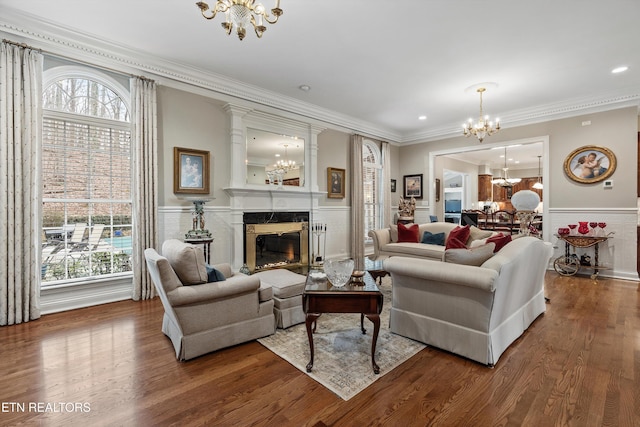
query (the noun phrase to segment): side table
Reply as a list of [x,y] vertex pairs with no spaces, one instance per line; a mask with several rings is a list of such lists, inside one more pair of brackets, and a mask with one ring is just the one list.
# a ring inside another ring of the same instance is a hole
[[366,272],[367,271],[375,281],[378,281],[378,285],[382,285],[382,278],[390,274],[384,269],[383,265],[383,261],[390,257],[382,255],[377,257],[369,256],[371,257],[365,257],[364,263]]
[[303,302],[303,310],[306,316],[305,322],[310,349],[310,360],[306,367],[307,372],[311,372],[314,361],[314,352],[313,333],[315,329],[317,319],[324,313],[360,313],[360,326],[362,333],[366,333],[364,326],[364,317],[368,318],[374,325],[374,329],[371,342],[371,361],[374,374],[379,374],[380,369],[375,360],[375,350],[380,327],[380,315],[383,304],[383,296],[377,287],[374,280],[366,273],[363,283],[354,283],[350,281],[343,287],[333,287],[330,281],[325,277],[315,279],[308,274],[302,298]]
[[185,243],[196,244],[202,244],[204,248],[204,257],[207,264],[210,264],[211,247],[211,243],[212,243],[214,239],[212,238],[199,238],[189,239],[185,238],[184,241]]

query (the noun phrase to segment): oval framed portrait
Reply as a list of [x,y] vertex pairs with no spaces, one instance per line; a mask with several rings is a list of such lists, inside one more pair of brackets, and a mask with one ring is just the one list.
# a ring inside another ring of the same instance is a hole
[[564,170],[566,175],[572,180],[576,182],[588,184],[600,182],[608,178],[614,173],[617,164],[615,154],[607,148],[598,146],[588,145],[576,149],[567,156],[564,162]]

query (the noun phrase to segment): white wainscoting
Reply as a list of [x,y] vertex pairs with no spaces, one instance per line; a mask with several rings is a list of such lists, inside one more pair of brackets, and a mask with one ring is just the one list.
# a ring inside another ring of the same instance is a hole
[[[205,226],[211,233],[214,239],[211,248],[211,263],[229,263],[236,268],[242,265],[242,259],[234,259],[237,254],[242,254],[242,237],[236,238],[237,221],[242,225],[242,217],[236,220],[231,207],[210,207],[204,206]],[[351,230],[350,207],[322,207],[314,209],[311,213],[311,222],[327,223],[326,249],[325,254],[326,258],[346,256],[350,253],[350,237]],[[185,232],[192,228],[192,207],[160,207],[158,211],[159,245],[158,251],[165,240],[173,238],[183,240]],[[315,244],[315,241],[310,233],[310,244]],[[321,246],[325,244],[323,239]]]
[[[214,239],[211,245],[211,263],[229,263],[233,264],[234,234],[234,228],[231,220],[232,216],[230,207],[207,207],[205,204],[204,208],[205,226],[211,233]],[[176,239],[183,240],[186,232],[192,228],[192,206],[178,207],[173,206],[171,207],[160,207],[158,211],[159,247],[156,249],[161,252],[162,243],[166,240],[171,239]]]
[[96,279],[89,281],[79,281],[58,285],[45,286],[41,288],[40,295],[40,310],[43,315],[102,304],[132,299],[133,279],[131,274],[124,274],[120,277],[112,277],[105,279]]
[[[601,276],[611,277],[630,280],[638,280],[637,265],[637,237],[638,214],[636,209],[630,208],[608,209],[557,209],[549,208],[549,221],[545,218],[545,227],[549,227],[550,240],[554,245],[554,254],[551,261],[565,253],[565,242],[558,239],[555,235],[559,227],[565,227],[569,224],[576,224],[580,221],[597,222],[607,222],[605,231],[614,233],[608,241],[599,244],[599,264],[608,266],[612,268],[600,272]],[[591,256],[592,263],[594,256],[594,247],[589,248],[576,248],[575,252],[579,257],[585,253]]]
[[[631,208],[617,209],[555,209],[550,207],[548,221],[545,217],[545,226],[548,230],[549,241],[555,245],[553,259],[564,254],[564,242],[558,240],[554,235],[557,229],[579,221],[607,222],[606,232],[615,232],[609,241],[600,244],[599,252],[600,264],[610,266],[611,269],[601,271],[601,276],[632,280],[639,280],[636,268],[636,227],[638,223],[638,215],[636,210]],[[228,262],[236,267],[242,264],[242,260],[234,260],[234,254],[242,252],[242,241],[235,238],[236,224],[232,223],[234,216],[230,207],[204,207],[206,226],[214,237],[211,259],[213,263]],[[327,224],[327,232],[325,256],[330,258],[350,255],[350,238],[351,228],[350,207],[314,207],[311,213],[311,220]],[[192,227],[191,207],[160,207],[159,212],[159,231],[160,245],[165,240],[171,238],[183,239],[184,233]],[[418,223],[429,222],[427,208],[417,208],[416,217]],[[587,253],[593,258],[593,248],[582,249],[578,248],[575,252],[579,255]],[[315,244],[316,240],[310,235],[310,244]],[[237,251],[234,245],[240,245]]]

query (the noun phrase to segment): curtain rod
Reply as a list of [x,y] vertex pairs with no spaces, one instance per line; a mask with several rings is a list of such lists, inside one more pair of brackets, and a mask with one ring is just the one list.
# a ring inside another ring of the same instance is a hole
[[65,60],[72,61],[77,63],[95,68],[100,68],[107,71],[114,72],[126,76],[139,78],[145,81],[154,82],[154,80],[146,77],[124,72],[111,68],[99,66],[91,63],[67,56],[47,51],[40,48],[36,48],[24,43],[15,42],[4,38],[1,42],[28,49],[31,49],[43,54]]
[[34,50],[40,53],[42,53],[42,50],[28,45],[25,43],[20,43],[12,41],[7,39],[3,39],[2,42],[8,44],[15,46],[29,49]]

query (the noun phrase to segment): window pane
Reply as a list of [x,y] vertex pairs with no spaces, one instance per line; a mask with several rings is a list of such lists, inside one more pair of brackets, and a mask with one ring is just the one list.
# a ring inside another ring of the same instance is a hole
[[120,120],[129,120],[126,105],[113,91],[98,83],[84,79],[63,79],[50,86],[44,93],[45,108],[66,113],[53,115],[44,110],[43,129],[43,221],[42,280],[43,286],[63,281],[101,276],[131,271],[131,135],[129,130],[117,129],[85,119],[81,115]]
[[129,120],[129,113],[123,100],[113,91],[107,87],[95,81],[79,78],[68,78],[62,79],[51,85],[44,91],[43,100],[43,108],[49,110],[55,110],[63,112],[128,122]]

